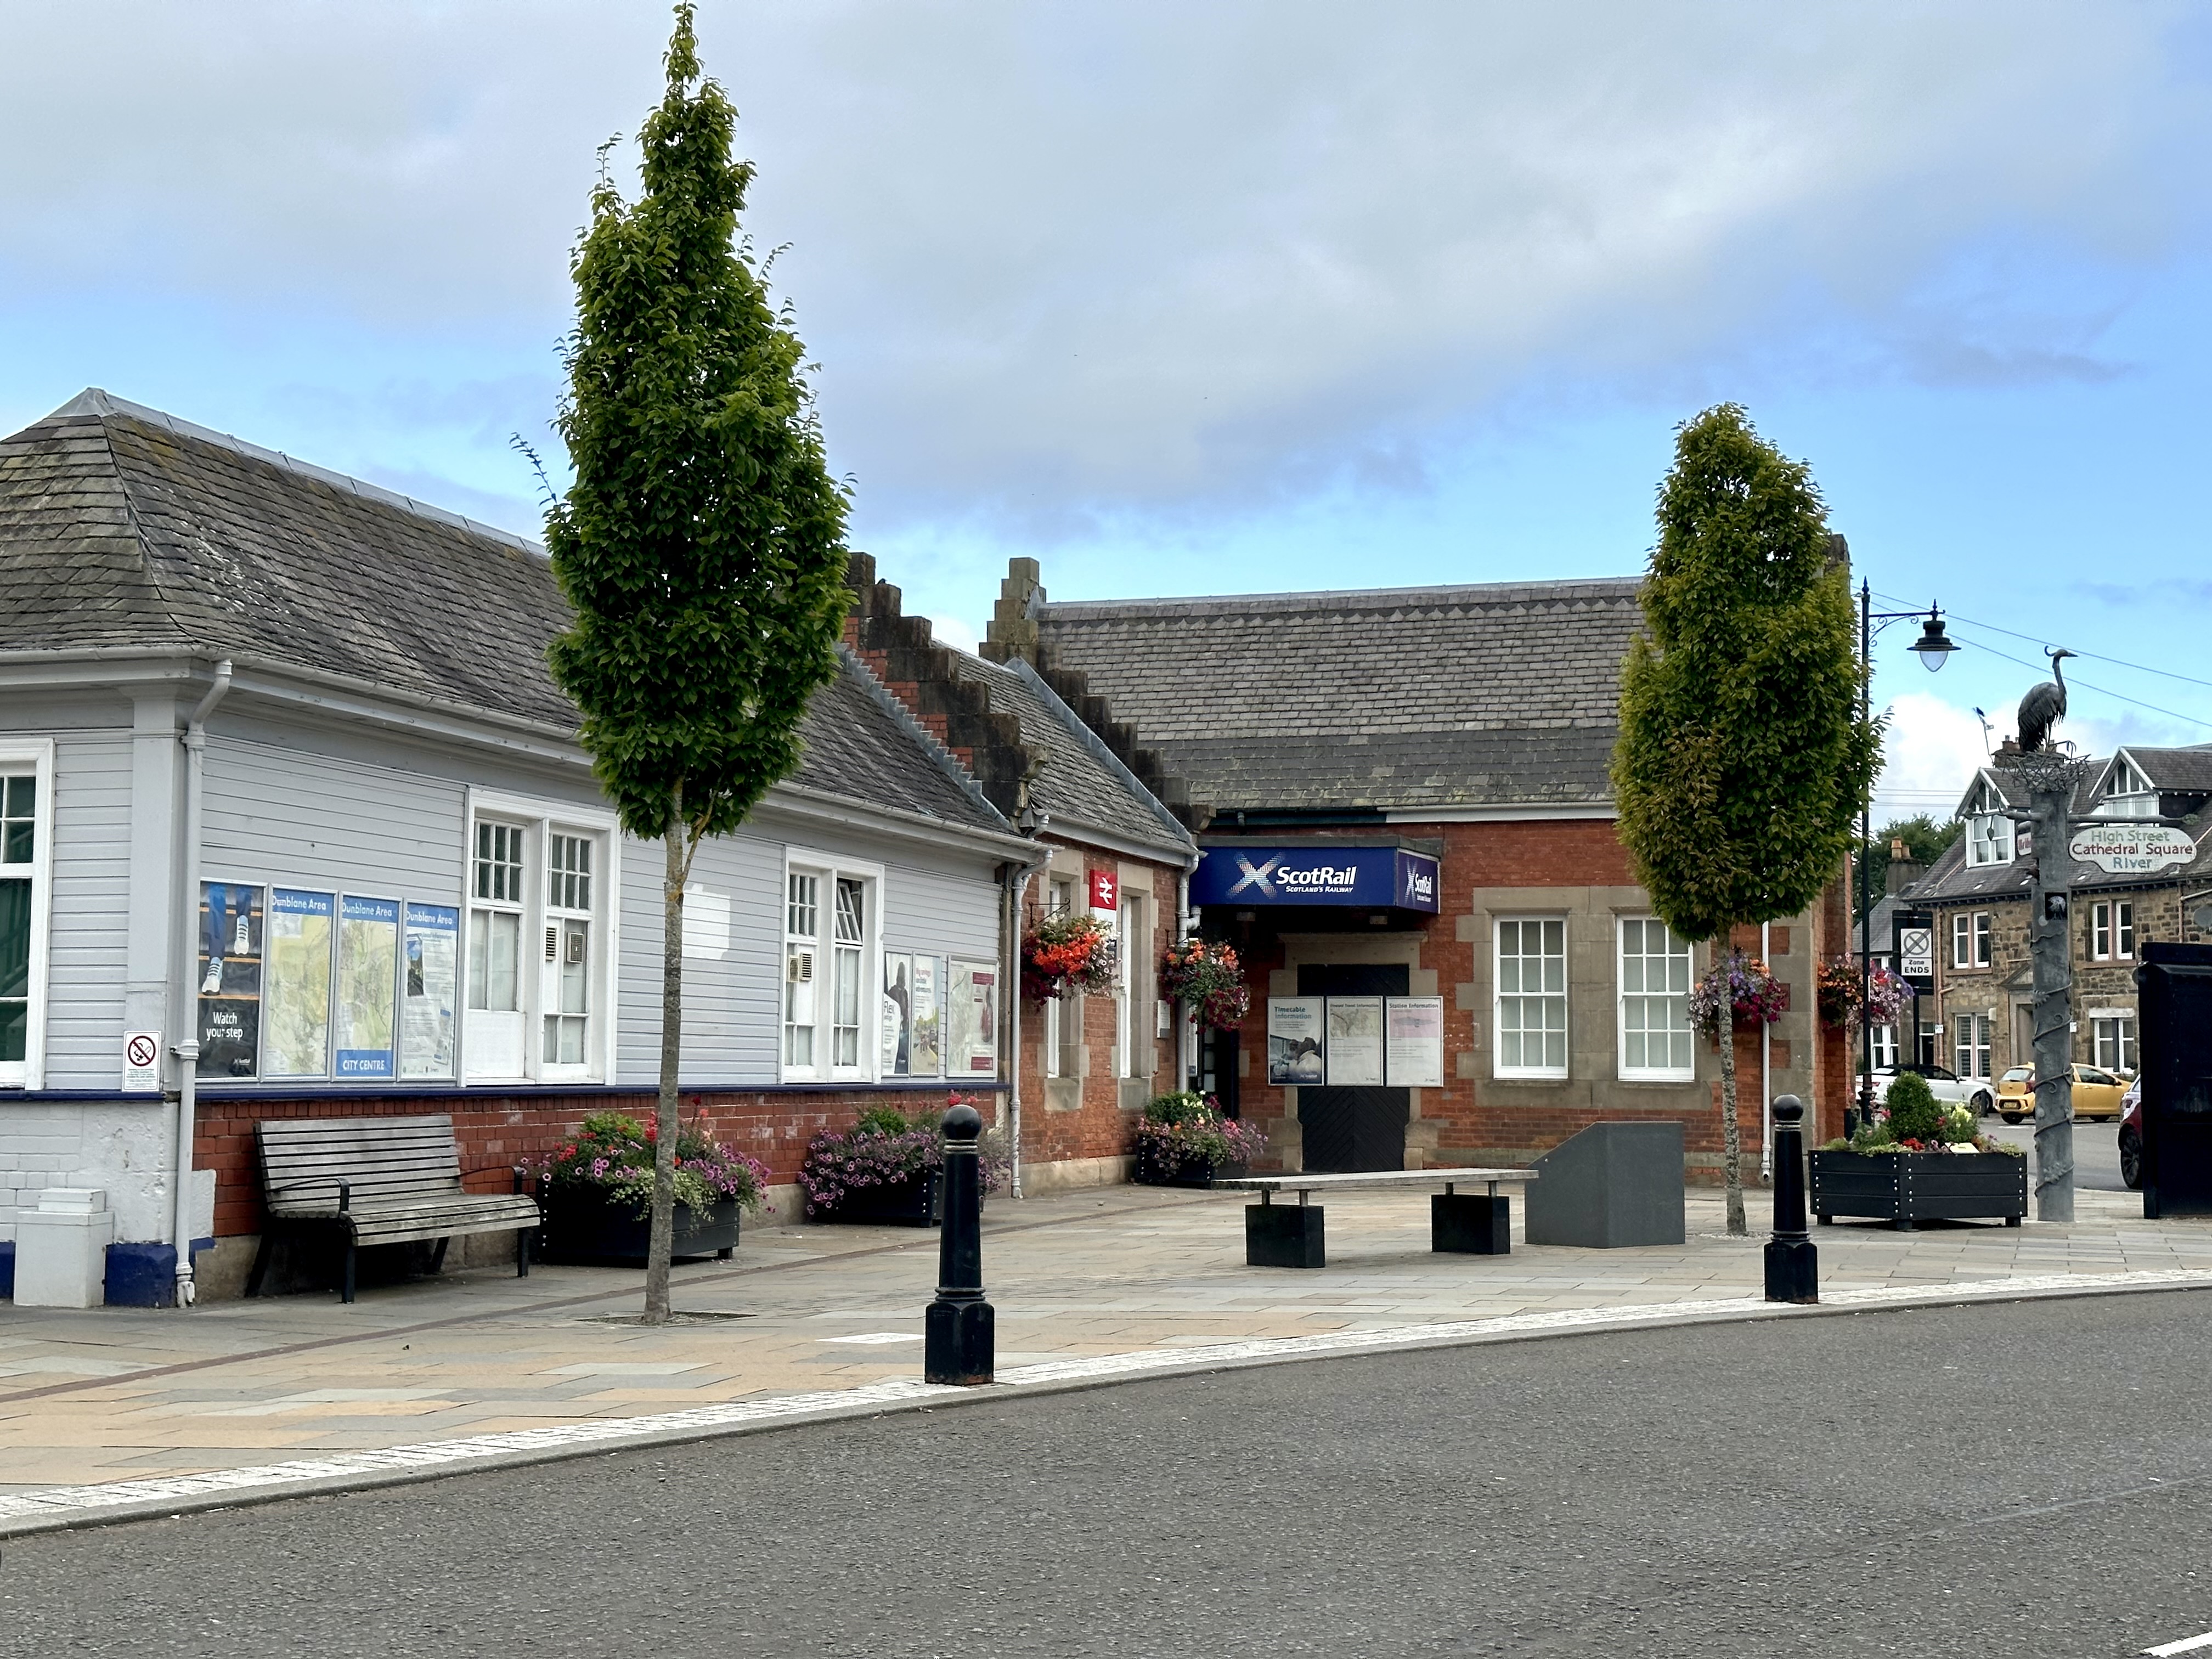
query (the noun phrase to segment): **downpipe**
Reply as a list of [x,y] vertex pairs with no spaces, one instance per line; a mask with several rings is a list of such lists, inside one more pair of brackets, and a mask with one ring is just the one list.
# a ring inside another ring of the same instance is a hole
[[197,1028],[194,945],[198,931],[205,722],[231,687],[234,664],[227,658],[217,662],[213,684],[189,716],[180,739],[186,751],[181,948],[183,978],[182,1015],[189,1035],[172,1048],[179,1066],[179,1097],[173,1127],[175,1180],[171,1228],[175,1252],[175,1297],[178,1308],[191,1307],[196,1304],[196,1283],[191,1259],[191,1176],[196,1121]]
[[[1762,1159],[1761,1180],[1771,1182],[1774,1165],[1773,1101],[1770,1082],[1771,1021],[1761,1019]],[[1761,922],[1761,960],[1771,973],[1771,922]]]

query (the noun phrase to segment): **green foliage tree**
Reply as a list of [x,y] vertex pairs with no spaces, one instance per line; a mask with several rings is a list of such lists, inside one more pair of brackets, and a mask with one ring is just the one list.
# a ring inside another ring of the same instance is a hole
[[[1621,836],[1657,913],[1680,938],[1728,946],[1730,928],[1801,913],[1841,871],[1879,764],[1879,723],[1863,719],[1848,574],[1831,556],[1824,505],[1804,464],[1789,460],[1758,436],[1741,407],[1724,403],[1679,428],[1674,463],[1658,495],[1658,540],[1640,596],[1647,628],[1633,642],[1623,666],[1620,732],[1611,769]],[[1720,1042],[1729,1231],[1745,1233],[1732,1008],[1723,998]]]
[[836,672],[835,646],[846,608],[845,491],[831,478],[804,373],[804,349],[735,234],[753,167],[731,156],[736,110],[697,62],[692,5],[677,7],[663,100],[643,124],[641,192],[633,204],[604,175],[591,197],[591,220],[572,262],[578,320],[563,351],[569,384],[556,422],[574,468],[574,484],[547,514],[547,546],[575,620],[549,652],[554,678],[582,710],[581,739],[627,832],[665,842],[664,983],[655,1176],[645,1313],[649,1323],[666,1319],[682,1023],[682,922],[686,879],[702,840],[731,831],[800,757],[799,723],[810,696]]
[[1892,821],[1881,827],[1863,849],[1871,901],[1878,902],[1885,891],[1893,841],[1903,841],[1911,860],[1924,866],[1931,866],[1964,831],[1964,821],[1954,818],[1939,824],[1931,815],[1923,813]]

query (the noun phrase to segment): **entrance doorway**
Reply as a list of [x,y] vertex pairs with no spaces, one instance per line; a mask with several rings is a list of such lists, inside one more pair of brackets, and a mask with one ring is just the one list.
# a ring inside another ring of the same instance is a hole
[[[1410,1091],[1403,1088],[1371,1087],[1344,1088],[1301,1086],[1297,1091],[1304,1170],[1312,1173],[1347,1173],[1401,1170],[1404,1166],[1405,1132],[1410,1117]],[[1409,994],[1410,969],[1403,963],[1389,964],[1310,964],[1298,967],[1297,987],[1299,996],[1404,996]]]

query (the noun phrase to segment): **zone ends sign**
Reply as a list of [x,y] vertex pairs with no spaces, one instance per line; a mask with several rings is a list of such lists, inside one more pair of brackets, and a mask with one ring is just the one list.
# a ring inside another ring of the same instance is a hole
[[2079,826],[2073,830],[2067,851],[2076,861],[2090,863],[2110,874],[2142,874],[2190,862],[2197,855],[2196,842],[2179,831],[2156,825],[2120,823]]

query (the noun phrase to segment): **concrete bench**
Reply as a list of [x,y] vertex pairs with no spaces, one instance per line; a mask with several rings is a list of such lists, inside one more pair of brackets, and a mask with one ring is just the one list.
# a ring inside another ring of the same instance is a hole
[[[1435,1252],[1499,1255],[1510,1254],[1510,1200],[1498,1195],[1500,1183],[1530,1183],[1539,1177],[1532,1169],[1443,1166],[1422,1170],[1337,1174],[1260,1176],[1214,1180],[1214,1188],[1258,1191],[1261,1201],[1245,1208],[1248,1266],[1317,1268],[1325,1267],[1324,1209],[1308,1201],[1315,1192],[1414,1187],[1431,1190],[1432,1248]],[[1274,1205],[1275,1194],[1292,1191],[1298,1194],[1297,1205]],[[1458,1194],[1457,1186],[1485,1183],[1487,1194]]]
[[464,1190],[458,1146],[449,1115],[262,1121],[257,1127],[268,1215],[246,1294],[258,1294],[270,1260],[272,1237],[279,1229],[335,1231],[343,1240],[342,1298],[355,1300],[357,1250],[362,1245],[437,1240],[436,1272],[451,1237],[515,1231],[518,1277],[528,1275],[531,1236],[542,1222],[538,1205],[523,1191],[525,1171],[514,1168],[512,1194],[471,1194]]

